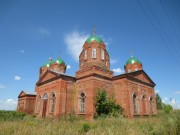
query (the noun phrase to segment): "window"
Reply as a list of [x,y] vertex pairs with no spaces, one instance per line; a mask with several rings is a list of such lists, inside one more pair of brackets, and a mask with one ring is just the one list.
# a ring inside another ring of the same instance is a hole
[[104,60],[104,50],[101,50],[101,59]]
[[88,59],[87,58],[87,50],[85,50],[84,55],[84,60]]
[[153,104],[152,101],[153,103],[152,99],[153,100],[151,95],[150,100],[150,112],[152,115],[153,111]]
[[134,113],[137,113],[137,98],[136,94],[133,94],[133,103],[134,109]]
[[48,98],[47,92],[44,96],[44,100],[47,100]]
[[92,58],[96,58],[96,49],[93,49],[92,52]]
[[54,112],[55,104],[55,95],[56,94],[52,93],[51,100],[51,112]]
[[135,71],[138,71],[138,68],[135,68]]
[[37,110],[38,114],[40,112],[41,104],[41,96],[38,97],[38,99]]
[[82,93],[80,95],[80,112],[83,113],[85,112],[85,95],[86,94]]
[[128,69],[128,73],[132,72],[131,71],[131,69]]
[[144,115],[146,112],[146,99],[144,94],[142,97],[142,111]]

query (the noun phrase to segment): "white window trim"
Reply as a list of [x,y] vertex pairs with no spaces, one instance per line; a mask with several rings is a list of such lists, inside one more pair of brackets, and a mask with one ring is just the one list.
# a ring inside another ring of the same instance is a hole
[[92,58],[96,58],[96,49],[94,49],[96,48],[92,49]]
[[104,50],[101,50],[101,59],[104,60]]
[[87,54],[88,54],[87,50],[85,50],[84,55],[84,60],[86,60],[88,56]]

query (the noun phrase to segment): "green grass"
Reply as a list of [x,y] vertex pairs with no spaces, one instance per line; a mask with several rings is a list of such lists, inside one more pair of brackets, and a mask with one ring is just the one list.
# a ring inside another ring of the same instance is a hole
[[33,117],[35,116],[31,116],[27,115],[20,118],[19,117],[18,115],[14,115],[14,118],[8,119],[2,119],[1,117],[5,117],[5,115],[0,115],[0,135],[80,135],[78,134],[87,135],[180,135],[180,111],[175,111],[168,114],[162,112],[160,113],[156,116],[140,118],[129,119],[121,117],[115,118],[106,118],[104,117],[98,118],[92,121],[85,121],[84,119],[76,117],[72,115],[69,115],[60,119],[39,119]]

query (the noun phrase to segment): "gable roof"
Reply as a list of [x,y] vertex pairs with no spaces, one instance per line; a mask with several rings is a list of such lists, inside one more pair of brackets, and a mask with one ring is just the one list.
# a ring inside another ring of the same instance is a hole
[[[125,78],[129,79],[133,81],[139,82],[144,84],[147,85],[154,87],[156,85],[152,80],[146,73],[144,70],[138,70],[138,71],[127,73],[126,73],[119,75],[113,77],[113,80],[122,79],[120,78]],[[134,77],[138,75],[141,74],[145,75],[146,78],[147,76],[147,78],[150,82],[150,84],[141,80],[137,78]]]
[[36,92],[26,91],[28,90],[22,90],[19,95],[18,98],[20,97],[23,92],[24,94],[25,95],[29,95],[36,96]]
[[[42,84],[53,81],[57,79],[62,78],[65,80],[68,78],[74,81],[76,80],[76,78],[72,76],[71,76],[61,73],[48,69],[38,81],[36,84],[36,85],[40,85],[42,83]],[[44,83],[40,82],[46,77],[48,73],[51,73],[55,75],[55,77],[49,79],[43,82]]]

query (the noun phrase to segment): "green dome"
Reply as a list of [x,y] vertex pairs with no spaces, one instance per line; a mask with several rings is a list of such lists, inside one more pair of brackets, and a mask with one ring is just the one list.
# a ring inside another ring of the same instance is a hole
[[41,66],[43,67],[48,67],[53,63],[49,61],[47,62],[46,63]]
[[58,59],[57,57],[57,59],[53,61],[49,61],[42,65],[42,67],[49,67],[50,65],[55,63],[55,62],[59,64],[65,63],[64,64],[66,63],[59,57]]
[[91,35],[86,41],[88,43],[90,43],[95,40],[95,41],[99,43],[103,42],[101,38],[95,35]]
[[125,66],[129,64],[132,64],[136,63],[141,64],[141,62],[136,58],[132,56],[132,57],[128,59]]
[[60,57],[58,58],[52,62],[55,63],[55,62],[59,64],[63,64],[61,63],[65,64],[65,63]]

